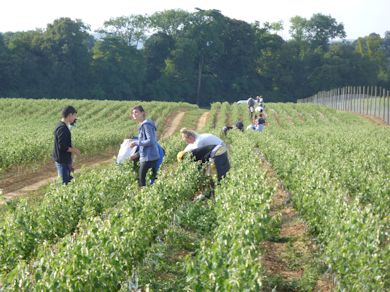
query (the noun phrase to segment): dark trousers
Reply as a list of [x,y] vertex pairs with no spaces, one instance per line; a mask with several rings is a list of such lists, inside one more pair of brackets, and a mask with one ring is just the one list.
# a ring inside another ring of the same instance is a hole
[[216,157],[214,159],[217,172],[218,180],[219,181],[224,177],[230,168],[230,165],[228,157],[227,152],[224,153],[218,156],[214,156]]
[[157,175],[157,160],[153,160],[155,161],[146,161],[140,162],[139,175],[139,186],[141,186],[141,187],[146,185],[146,175],[149,169],[152,169],[152,180],[156,180],[155,179]]

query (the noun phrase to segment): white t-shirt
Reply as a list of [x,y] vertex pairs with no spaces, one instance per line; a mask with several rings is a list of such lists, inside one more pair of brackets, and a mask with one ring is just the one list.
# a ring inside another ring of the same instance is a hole
[[194,143],[190,144],[188,144],[184,150],[186,152],[192,151],[192,150],[200,148],[206,146],[212,145],[216,145],[223,144],[223,142],[221,139],[214,135],[207,133],[203,134],[199,134],[196,139]]
[[257,112],[263,112],[264,108],[261,106],[257,106],[255,110]]

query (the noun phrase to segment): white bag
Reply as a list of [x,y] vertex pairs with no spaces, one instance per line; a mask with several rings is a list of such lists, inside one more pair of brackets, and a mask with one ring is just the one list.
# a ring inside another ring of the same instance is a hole
[[136,152],[137,145],[131,148],[130,147],[131,142],[135,141],[131,139],[124,139],[124,140],[121,145],[117,157],[116,162],[119,164],[121,164],[125,162],[126,160],[127,159]]

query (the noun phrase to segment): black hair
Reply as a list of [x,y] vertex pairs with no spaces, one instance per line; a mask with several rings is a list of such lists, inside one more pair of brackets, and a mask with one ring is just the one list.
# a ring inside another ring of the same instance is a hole
[[243,131],[244,126],[242,122],[243,121],[237,121],[235,125],[236,125],[236,128],[242,131]]
[[71,114],[73,114],[77,113],[76,109],[72,106],[66,106],[62,111],[62,117],[65,118]]
[[145,112],[144,108],[140,105],[136,105],[138,106],[134,106],[133,109],[133,110],[137,110],[141,112]]

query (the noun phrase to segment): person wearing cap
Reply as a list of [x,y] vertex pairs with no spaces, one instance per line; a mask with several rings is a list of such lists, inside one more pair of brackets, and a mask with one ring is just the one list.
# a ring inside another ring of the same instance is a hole
[[76,123],[77,117],[77,113],[76,109],[72,106],[66,106],[62,112],[62,117],[60,122],[56,126],[54,132],[54,145],[52,153],[52,159],[54,160],[58,175],[62,180],[62,184],[67,184],[74,178],[70,175],[73,169],[72,162],[72,154],[80,155],[80,150],[72,146],[72,143],[70,127]]
[[184,150],[179,152],[177,156],[178,160],[182,160],[187,153],[191,153],[196,161],[202,161],[202,163],[209,162],[211,166],[215,165],[218,181],[222,179],[230,168],[226,147],[223,141],[218,137],[212,134],[207,133],[199,134],[194,131],[190,130],[186,128],[182,128],[180,131],[183,139],[187,144]]
[[132,118],[139,123],[138,132],[138,141],[134,141],[130,143],[130,147],[139,146],[139,159],[140,163],[139,174],[139,186],[146,186],[146,175],[149,169],[153,170],[152,171],[152,181],[156,180],[157,172],[157,164],[160,157],[159,150],[157,145],[156,128],[155,123],[150,119],[146,119],[146,113],[144,109],[141,105],[139,105],[132,108]]

